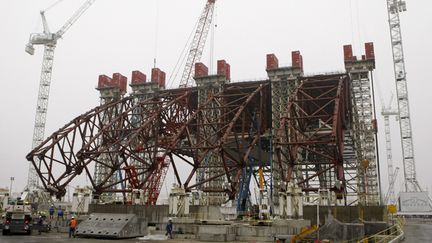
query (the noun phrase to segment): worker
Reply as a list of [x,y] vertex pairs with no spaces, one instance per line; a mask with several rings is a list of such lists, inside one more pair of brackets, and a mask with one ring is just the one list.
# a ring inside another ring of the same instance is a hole
[[49,209],[50,220],[54,219],[53,218],[54,212],[55,210],[54,205],[51,205],[51,207]]
[[69,224],[69,238],[73,237],[71,236],[75,237],[76,221],[75,217],[73,216],[72,215],[71,220]]
[[64,221],[64,212],[62,208],[60,207],[62,206],[59,206],[57,214],[58,217],[57,218],[58,222],[61,218],[62,221]]
[[38,234],[41,235],[43,224],[43,220],[44,222],[42,215],[40,215],[37,222],[38,228]]
[[173,239],[172,234],[173,227],[172,220],[173,219],[169,218],[168,223],[166,226],[166,234],[164,234],[170,238],[168,239]]

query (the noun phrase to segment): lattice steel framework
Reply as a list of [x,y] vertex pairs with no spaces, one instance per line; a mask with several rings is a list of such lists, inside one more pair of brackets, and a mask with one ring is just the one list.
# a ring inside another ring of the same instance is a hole
[[307,195],[317,194],[320,189],[334,192],[340,200],[345,193],[345,179],[343,162],[344,142],[344,131],[350,121],[347,110],[349,106],[349,76],[341,74],[309,77],[304,79],[290,97],[286,112],[282,118],[280,126],[277,132],[276,152],[277,152],[279,170],[282,172],[280,176],[286,184],[290,182],[297,183]]
[[393,110],[390,104],[387,108],[383,106],[381,114],[383,115],[384,119],[385,134],[386,146],[386,155],[388,172],[389,186],[388,193],[385,198],[384,202],[390,204],[396,205],[397,202],[395,193],[394,186],[396,179],[396,174],[394,168],[393,170],[392,148],[391,140],[390,123],[390,116],[397,116],[399,114],[397,110]]
[[[271,80],[237,83],[228,83],[223,75],[197,78],[198,87],[167,90],[152,89],[152,94],[135,92],[129,97],[106,103],[80,116],[56,132],[30,153],[26,158],[34,164],[44,187],[51,193],[59,197],[64,195],[67,184],[82,173],[88,177],[95,194],[110,193],[123,196],[125,202],[133,189],[144,190],[147,204],[155,204],[159,193],[163,173],[169,165],[173,168],[176,183],[189,192],[197,190],[203,192],[205,196],[202,203],[206,205],[217,205],[228,199],[238,199],[241,204],[249,195],[247,183],[254,179],[259,184],[259,170],[264,174],[264,192],[285,190],[289,181],[297,182],[309,196],[315,197],[319,189],[332,191],[332,195],[340,199],[357,192],[363,183],[356,174],[361,161],[375,149],[367,146],[369,128],[363,129],[370,120],[370,103],[363,101],[369,91],[368,68],[360,72],[353,67],[349,71],[350,75],[334,74],[305,77],[294,75],[279,80],[272,76]],[[105,169],[105,173],[95,174],[91,169],[99,166]],[[285,89],[276,90],[281,84]]]
[[[60,197],[64,195],[66,186],[73,179],[84,172],[89,179],[96,194],[109,193],[121,193],[125,199],[132,188],[147,189],[153,193],[147,200],[148,204],[154,203],[157,198],[158,191],[151,178],[157,173],[161,158],[169,158],[174,171],[177,183],[183,186],[188,192],[202,186],[203,192],[224,193],[233,200],[237,194],[242,172],[245,167],[258,166],[269,161],[259,161],[257,148],[269,123],[266,104],[270,86],[264,81],[244,84],[226,85],[219,92],[210,94],[206,101],[198,105],[198,89],[183,89],[157,92],[153,97],[139,101],[130,97],[100,106],[75,119],[50,137],[28,155],[27,159],[35,164],[36,157],[43,162],[36,169],[44,186],[48,191]],[[192,181],[198,171],[206,167],[204,160],[208,154],[218,154],[221,160],[211,166],[221,173],[205,177],[202,181]],[[180,158],[181,162],[190,166],[187,178],[183,181],[179,174],[176,163],[173,159],[174,155]],[[94,164],[102,164],[108,171],[96,181],[91,169]],[[217,124],[208,122],[205,114],[216,108],[220,113]],[[221,180],[225,182],[222,187],[206,187],[210,182]],[[250,125],[253,116],[259,117],[259,127]],[[141,166],[132,173],[130,167],[132,162]],[[249,157],[255,157],[258,162],[252,166]],[[110,179],[120,171],[121,175],[118,180]],[[210,135],[202,132],[214,129]]]
[[214,9],[216,0],[208,0],[201,14],[197,24],[194,36],[190,46],[185,66],[183,72],[179,87],[189,87],[193,86],[194,78],[193,80],[194,68],[195,63],[199,62],[201,58],[211,24],[212,22]]
[[[32,147],[33,149],[43,142],[45,130],[46,119],[48,107],[49,96],[51,80],[53,65],[53,61],[55,48],[55,44],[50,45],[44,45],[44,54],[41,73],[39,88],[36,111],[34,129],[33,134]],[[29,164],[28,180],[27,187],[30,191],[36,189],[39,185],[39,181],[37,173],[35,169],[32,164]],[[35,161],[35,163],[39,164],[39,161]]]
[[351,98],[353,122],[352,127],[352,133],[353,143],[356,151],[357,163],[357,183],[359,203],[363,205],[378,205],[380,202],[380,196],[379,192],[376,156],[376,151],[375,134],[376,130],[373,126],[373,107],[371,93],[371,83],[370,79],[374,65],[374,60],[363,60],[359,61],[345,62],[346,69],[351,78]]
[[[105,88],[97,88],[100,92],[100,105],[104,105],[113,102],[117,101],[123,98],[124,92],[120,91],[119,87],[107,87]],[[111,158],[104,154],[102,154],[100,160],[103,163],[96,163],[94,170],[94,177],[96,184],[100,184],[104,178],[106,178],[110,173],[110,168],[104,165],[110,163]],[[106,193],[103,195],[93,195],[102,201],[106,202],[110,202],[115,201],[115,193]],[[117,113],[108,113],[102,115],[102,122],[101,126],[105,126],[119,114]],[[112,185],[114,181],[118,181],[121,176],[119,171],[111,176],[109,180]],[[103,143],[102,138],[98,141],[102,144]],[[114,160],[118,162],[118,157],[115,157]]]
[[[271,84],[272,110],[272,134],[271,134],[273,141],[277,136],[277,132],[280,127],[280,123],[288,105],[288,101],[289,97],[297,87],[299,84],[300,78],[304,73],[299,69],[295,69],[291,67],[281,67],[283,68],[268,69],[267,72],[270,79]],[[281,172],[279,166],[272,166],[271,171],[271,175],[272,191],[270,192],[271,196],[272,204],[278,205],[279,201],[278,199],[280,188],[283,183],[281,176]],[[274,146],[272,149],[272,161],[277,161],[277,156],[275,152],[274,153]],[[281,164],[284,166],[287,164],[286,162]],[[286,150],[286,147],[280,149]],[[282,167],[286,170],[288,168]]]
[[408,90],[406,74],[404,55],[400,19],[399,12],[406,11],[406,5],[405,1],[397,0],[387,0],[387,5],[390,31],[394,68],[394,72],[396,84],[397,98],[399,113],[400,132],[402,147],[405,183],[405,191],[410,192],[420,192],[422,190],[416,178],[416,174],[412,130],[410,116],[408,94]]
[[[220,128],[224,102],[222,96],[215,97],[214,101],[206,104],[207,98],[216,94],[221,93],[224,84],[228,82],[223,76],[209,76],[211,77],[196,78],[196,84],[198,88],[198,105],[202,105],[206,107],[199,115],[199,120],[202,121],[197,130],[197,136],[202,142],[204,147],[216,146],[218,137],[216,133]],[[196,182],[200,183],[205,180],[213,177],[219,174],[223,173],[223,168],[219,167],[222,163],[222,159],[219,155],[218,151],[210,151],[205,156],[204,162],[205,168],[200,168],[197,172]],[[227,200],[224,192],[207,192],[202,195],[200,205],[220,205]],[[224,177],[218,177],[218,178],[203,184],[199,187],[199,191],[208,191],[214,189],[219,189],[224,187],[226,182]],[[201,151],[199,156],[204,156],[205,151]]]
[[[149,204],[156,204],[159,195],[170,164],[171,158],[159,152],[153,164],[154,170],[148,171],[145,166],[141,166],[140,160],[130,159],[130,165],[128,168],[131,174],[132,172],[135,183],[130,186],[134,189],[139,189],[143,190],[143,194],[145,201]],[[153,99],[157,100],[157,92],[165,88],[156,82],[150,82],[148,83],[144,82],[142,83],[132,83],[131,86],[133,91],[131,95],[134,99],[136,103],[146,102],[144,101]],[[143,111],[140,105],[133,110],[133,122],[138,126],[143,123],[140,115]],[[142,144],[139,144],[136,153],[136,155],[147,161],[151,160],[145,153],[141,153]],[[158,108],[154,102],[151,102],[146,105],[146,110],[153,110]],[[139,181],[148,180],[143,189],[140,187]],[[156,144],[152,144],[153,147]]]

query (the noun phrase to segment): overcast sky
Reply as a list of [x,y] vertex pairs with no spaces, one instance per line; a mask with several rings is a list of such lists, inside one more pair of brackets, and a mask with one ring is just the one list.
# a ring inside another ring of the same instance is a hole
[[[364,42],[374,42],[377,65],[374,75],[377,93],[377,109],[381,110],[380,99],[388,103],[391,92],[395,93],[386,0],[218,0],[215,15],[217,27],[214,33],[214,60],[225,59],[231,64],[232,80],[253,80],[265,77],[265,54],[276,53],[281,64],[290,65],[290,53],[294,50],[301,50],[306,74],[339,71],[344,70],[342,45],[353,43],[356,56],[362,54]],[[99,104],[99,96],[95,89],[98,75],[119,72],[129,77],[132,70],[140,70],[149,75],[155,56],[159,67],[170,75],[177,61],[205,3],[203,0],[99,0],[77,21],[58,43],[55,56],[45,138],[74,118]],[[15,176],[14,189],[21,190],[26,185],[28,166],[25,156],[31,149],[36,104],[43,50],[41,46],[37,46],[35,55],[31,56],[23,51],[30,33],[42,31],[39,11],[51,5],[55,0],[0,0],[0,29],[1,33],[0,46],[1,101],[2,109],[0,123],[0,187],[9,187],[9,177]],[[431,65],[432,50],[430,46],[432,35],[432,16],[430,12],[432,5],[430,0],[407,0],[408,11],[402,15],[402,27],[408,78],[409,94],[418,180],[424,189],[432,187],[430,155],[432,128],[430,122],[432,118],[432,81],[428,72]],[[83,1],[65,0],[45,13],[52,32],[57,31],[79,6]],[[380,150],[383,191],[387,190],[387,179],[383,119],[379,115],[379,128]],[[395,165],[401,167],[400,178],[403,174],[398,126],[392,118],[392,137]],[[208,47],[203,56],[203,62],[210,65]],[[179,79],[171,86],[176,87]]]

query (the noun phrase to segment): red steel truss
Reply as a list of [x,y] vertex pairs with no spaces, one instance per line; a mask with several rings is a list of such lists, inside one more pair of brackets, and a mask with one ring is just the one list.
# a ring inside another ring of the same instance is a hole
[[[224,192],[231,198],[235,198],[239,185],[243,169],[252,166],[269,166],[268,147],[260,150],[261,144],[270,144],[263,134],[269,131],[270,120],[269,85],[268,81],[240,83],[224,85],[219,92],[210,94],[204,103],[197,103],[198,88],[192,88],[160,91],[146,100],[127,98],[100,106],[78,117],[57,131],[27,155],[27,159],[33,163],[45,189],[58,197],[65,195],[67,184],[84,172],[92,185],[95,194],[110,193],[120,193],[125,196],[134,189],[142,189],[147,197],[147,204],[155,204],[168,166],[172,166],[177,183],[183,186],[188,192],[198,187],[207,192]],[[221,173],[207,177],[200,181],[192,180],[199,169],[206,168],[204,161],[208,154],[217,154],[221,159],[221,163],[212,166],[220,168]],[[109,168],[109,173],[96,184],[92,171],[96,162]],[[179,162],[188,166],[188,173],[183,180],[178,170]],[[222,178],[226,183],[220,187],[208,187],[208,182]],[[219,115],[217,120],[209,121],[205,115],[210,110],[217,111]],[[109,180],[116,172],[121,174],[116,181]]]
[[344,192],[345,182],[343,161],[344,143],[344,132],[350,121],[349,76],[342,74],[309,77],[303,80],[289,98],[288,106],[284,115],[281,120],[281,125],[277,135],[276,143],[277,161],[283,179],[286,183],[291,181],[300,185],[305,192],[316,192],[320,189],[325,189],[337,192],[340,196]]
[[[271,182],[271,166],[278,166],[277,172],[283,183],[275,182],[274,186],[286,186],[288,182],[294,182],[301,186],[306,193],[313,193],[321,189],[333,190],[339,195],[344,194],[346,185],[344,166],[344,135],[351,122],[349,88],[349,77],[345,74],[298,77],[299,86],[291,93],[287,107],[281,107],[280,127],[272,132],[271,84],[270,80],[238,83],[212,82],[202,81],[199,87],[165,90],[160,90],[142,99],[129,97],[100,106],[76,118],[54,133],[26,156],[32,162],[46,190],[60,198],[65,195],[67,185],[77,177],[83,174],[88,178],[96,196],[105,193],[119,193],[126,199],[127,194],[136,189],[144,191],[147,204],[155,204],[169,166],[173,169],[176,182],[187,191],[198,189],[206,193],[222,194],[231,199],[236,198],[243,187],[245,171],[252,171],[255,180],[259,170],[270,177],[263,180],[268,188]],[[102,165],[108,170],[101,179],[95,180],[93,171],[95,164]],[[276,161],[272,162],[272,151],[277,152]]]

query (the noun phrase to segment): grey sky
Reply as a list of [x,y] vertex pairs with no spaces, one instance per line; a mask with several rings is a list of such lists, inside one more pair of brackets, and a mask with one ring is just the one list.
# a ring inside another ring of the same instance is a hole
[[[355,55],[362,55],[364,42],[374,41],[377,61],[375,76],[378,104],[381,96],[388,103],[391,92],[395,93],[389,33],[385,0],[231,0],[217,0],[214,60],[225,59],[231,63],[232,80],[245,80],[266,77],[265,66],[265,54],[275,52],[282,64],[290,65],[290,52],[297,49],[302,52],[306,73],[313,73],[343,70],[342,45],[350,43],[354,44]],[[46,132],[47,136],[75,117],[99,104],[98,93],[95,89],[98,75],[120,72],[130,78],[131,71],[138,69],[149,75],[156,54],[157,64],[162,70],[167,71],[169,76],[204,5],[205,0],[123,0],[98,0],[59,41],[56,49]],[[43,49],[39,45],[33,57],[23,51],[30,33],[42,30],[39,11],[52,4],[54,0],[18,0],[12,1],[0,0],[0,29],[1,33],[0,52],[0,67],[2,90],[0,97],[2,112],[0,123],[0,187],[8,187],[10,175],[16,177],[14,188],[20,190],[25,186],[28,166],[25,156],[30,150]],[[423,188],[432,188],[432,167],[429,163],[432,110],[430,106],[432,102],[432,83],[427,73],[431,63],[432,50],[429,45],[432,34],[432,16],[430,12],[432,2],[427,0],[412,0],[408,3],[408,11],[402,15],[402,26],[409,84],[410,104],[413,128],[418,178]],[[56,31],[83,1],[66,0],[46,13],[51,30]],[[383,119],[379,115],[379,131],[382,180],[386,192],[387,185]],[[402,168],[398,127],[393,119],[392,133],[395,165]],[[209,54],[207,49],[203,56],[203,60],[208,66]],[[173,86],[178,84],[178,78]]]

